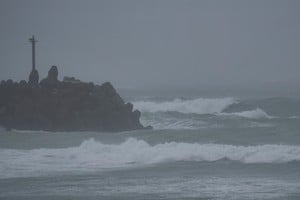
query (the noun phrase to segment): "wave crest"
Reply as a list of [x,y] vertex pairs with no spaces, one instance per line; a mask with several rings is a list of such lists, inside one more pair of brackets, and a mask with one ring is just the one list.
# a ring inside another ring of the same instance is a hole
[[225,108],[234,103],[237,101],[233,98],[219,98],[213,99],[199,98],[197,99],[189,100],[175,99],[172,101],[159,102],[145,101],[141,101],[133,102],[134,108],[139,110],[143,112],[152,112],[150,113],[159,112],[178,112],[188,114],[188,113],[201,114],[210,114],[222,112]]
[[272,118],[274,117],[272,117],[266,113],[266,112],[259,108],[255,108],[257,109],[244,111],[239,112],[229,113],[222,113],[222,115],[230,115],[242,117],[253,119],[268,118],[268,119]]
[[23,150],[14,150],[4,149],[0,150],[0,156],[2,161],[0,163],[0,178],[27,176],[44,175],[50,173],[68,171],[68,172],[77,171],[90,171],[133,166],[140,166],[165,162],[186,161],[215,161],[223,159],[227,159],[244,163],[282,163],[294,161],[300,161],[300,146],[277,145],[241,146],[218,144],[179,143],[174,142],[151,145],[144,141],[130,138],[121,144],[103,144],[92,139],[84,141],[81,146],[61,149],[45,149]]

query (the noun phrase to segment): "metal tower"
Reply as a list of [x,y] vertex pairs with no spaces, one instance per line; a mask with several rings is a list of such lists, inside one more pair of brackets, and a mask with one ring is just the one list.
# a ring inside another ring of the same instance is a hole
[[29,39],[29,41],[32,45],[32,70],[36,70],[35,63],[35,45],[37,41],[37,39],[36,41],[33,34],[32,38]]
[[39,77],[37,69],[36,71],[35,62],[35,45],[37,41],[37,39],[36,41],[33,34],[32,38],[29,39],[29,41],[32,45],[32,70],[29,76],[29,80],[28,82],[31,86],[35,87],[38,86],[39,82]]

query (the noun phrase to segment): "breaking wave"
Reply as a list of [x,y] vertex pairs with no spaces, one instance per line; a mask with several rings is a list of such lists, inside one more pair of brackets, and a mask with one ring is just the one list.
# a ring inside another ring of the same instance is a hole
[[60,149],[39,149],[27,150],[5,149],[0,149],[0,178],[23,177],[41,175],[45,175],[53,173],[79,171],[85,172],[101,170],[105,170],[123,167],[134,167],[165,162],[188,161],[204,161],[209,162],[223,159],[227,159],[244,163],[284,163],[294,161],[300,161],[300,146],[280,145],[237,146],[232,145],[216,144],[180,143],[174,142],[151,145],[144,141],[133,138],[129,138],[124,142],[120,144],[104,144],[91,139],[84,141],[80,146]]
[[211,114],[218,113],[222,112],[225,108],[234,103],[237,101],[233,98],[219,98],[213,99],[199,98],[197,99],[189,100],[175,99],[172,101],[159,102],[147,101],[141,101],[133,102],[134,108],[139,110],[142,112],[148,112],[152,113],[157,112],[178,112],[188,114],[190,113],[195,114]]
[[[197,114],[202,115],[207,114],[219,116],[234,116],[252,119],[259,119],[264,118],[269,119],[274,118],[266,113],[265,111],[260,108],[252,109],[248,110],[246,107],[242,110],[238,112],[225,112],[226,108],[237,106],[237,107],[241,106],[237,100],[233,98],[223,98],[211,99],[200,98],[196,99],[190,100],[175,99],[171,101],[160,102],[148,101],[141,101],[133,102],[134,108],[139,110],[143,113],[151,113],[156,115],[160,113],[164,113],[168,112],[170,113],[175,112],[185,114]],[[190,119],[190,117],[187,118]],[[164,121],[164,119],[161,120]]]
[[243,117],[253,119],[268,118],[268,119],[272,118],[274,117],[272,117],[266,113],[266,112],[259,108],[257,108],[253,110],[244,111],[240,112],[228,113],[222,113],[222,115],[227,115]]

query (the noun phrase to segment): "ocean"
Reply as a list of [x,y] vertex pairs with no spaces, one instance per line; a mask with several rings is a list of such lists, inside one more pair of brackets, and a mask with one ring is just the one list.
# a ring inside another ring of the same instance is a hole
[[180,94],[164,95],[150,94],[138,95],[130,93],[124,95],[125,100],[133,103],[135,109],[142,111],[141,122],[145,125],[151,125],[155,129],[113,133],[81,132],[58,132],[7,130],[0,129],[0,199],[118,199],[127,200],[144,199],[148,200],[163,199],[239,200],[260,200],[264,199],[281,200],[300,200],[300,97],[269,97],[255,96],[241,97],[237,95],[225,96],[204,96],[200,94]]

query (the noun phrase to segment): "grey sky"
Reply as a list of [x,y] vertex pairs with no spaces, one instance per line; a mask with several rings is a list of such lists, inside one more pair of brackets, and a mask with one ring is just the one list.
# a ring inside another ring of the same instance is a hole
[[119,1],[109,0],[105,1],[95,0],[25,0],[0,0],[0,7],[0,79],[6,79],[11,78],[15,80],[27,79],[31,66],[31,48],[28,40],[33,33],[39,41],[37,45],[37,66],[41,78],[45,77],[47,72],[51,65],[55,65],[59,67],[60,78],[66,75],[74,76],[85,81],[91,80],[99,83],[106,81],[111,81],[119,87],[168,87],[172,86],[193,87],[209,85],[233,87],[240,86],[300,86],[300,1],[283,0],[279,1],[272,0],[231,1],[215,0],[199,1],[153,0]]

